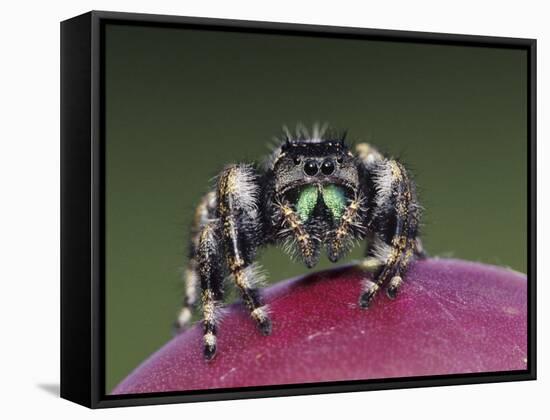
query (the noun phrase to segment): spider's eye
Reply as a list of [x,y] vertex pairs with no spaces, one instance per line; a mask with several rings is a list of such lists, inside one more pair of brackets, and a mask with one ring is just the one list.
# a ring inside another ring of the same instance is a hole
[[301,163],[301,159],[297,157],[295,158],[294,159],[294,163],[295,165],[299,165]]
[[330,175],[334,172],[335,168],[335,167],[334,163],[332,159],[325,159],[321,166],[321,172],[325,175]]
[[317,174],[318,170],[318,168],[317,163],[313,160],[309,160],[304,163],[304,167],[303,169],[305,174],[309,176],[313,176]]
[[339,157],[338,156],[337,161],[339,164],[343,163],[343,159],[344,161],[343,157]]

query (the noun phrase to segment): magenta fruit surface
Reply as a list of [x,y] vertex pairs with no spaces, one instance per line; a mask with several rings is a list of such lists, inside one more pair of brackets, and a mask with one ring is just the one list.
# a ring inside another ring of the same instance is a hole
[[217,355],[208,363],[203,359],[201,326],[196,325],[173,339],[146,360],[114,389],[115,394],[193,390],[381,378],[518,370],[527,369],[527,280],[525,275],[503,268],[457,260],[443,259],[429,259],[412,264],[398,298],[392,301],[380,292],[368,310],[358,308],[362,275],[353,265],[311,274],[276,284],[263,292],[269,306],[273,324],[272,336],[263,337],[240,304],[230,305],[219,329]]

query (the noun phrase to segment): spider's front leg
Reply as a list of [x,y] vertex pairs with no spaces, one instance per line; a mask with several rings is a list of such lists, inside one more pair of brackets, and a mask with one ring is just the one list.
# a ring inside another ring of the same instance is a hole
[[226,263],[232,278],[238,288],[251,316],[256,322],[262,334],[267,335],[271,333],[271,323],[266,307],[263,303],[256,285],[263,280],[257,265],[253,263],[257,249],[262,240],[262,227],[258,207],[260,188],[257,175],[252,167],[247,165],[232,165],[225,168],[219,179],[217,195],[218,205],[218,213],[221,225]]
[[364,268],[375,273],[374,281],[366,280],[360,299],[360,307],[367,308],[381,287],[386,286],[387,295],[391,298],[395,298],[401,285],[409,263],[416,256],[422,256],[421,243],[417,236],[420,216],[420,207],[416,198],[415,187],[403,165],[396,161],[382,158],[375,150],[375,155],[370,154],[363,156],[367,173],[371,180],[374,191],[371,199],[374,203],[374,208],[369,218],[369,226],[373,234],[367,252],[367,257],[362,264]]

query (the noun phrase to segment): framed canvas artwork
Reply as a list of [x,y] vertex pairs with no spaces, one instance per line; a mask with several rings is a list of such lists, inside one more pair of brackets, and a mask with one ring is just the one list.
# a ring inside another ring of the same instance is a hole
[[535,98],[536,40],[105,12],[90,12],[61,23],[62,355],[61,396],[90,408],[534,379],[536,374],[535,335]]

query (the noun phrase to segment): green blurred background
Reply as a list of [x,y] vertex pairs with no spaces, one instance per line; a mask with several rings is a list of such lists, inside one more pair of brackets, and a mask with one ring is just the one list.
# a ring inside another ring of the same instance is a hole
[[[432,255],[454,257],[511,267],[526,272],[527,98],[527,57],[525,51],[504,49],[320,38],[116,25],[106,27],[106,387],[108,391],[171,337],[171,326],[178,310],[182,292],[181,271],[186,261],[188,230],[195,204],[212,184],[211,179],[227,163],[262,159],[273,136],[280,134],[282,124],[328,122],[336,128],[347,129],[350,141],[370,141],[389,154],[400,158],[413,170],[425,212],[423,233],[425,246]],[[273,282],[307,272],[305,266],[290,261],[279,249],[270,248],[260,258]],[[360,257],[364,249],[357,248],[347,260]],[[330,266],[325,257],[316,269]]]

